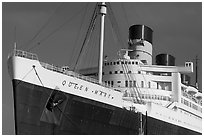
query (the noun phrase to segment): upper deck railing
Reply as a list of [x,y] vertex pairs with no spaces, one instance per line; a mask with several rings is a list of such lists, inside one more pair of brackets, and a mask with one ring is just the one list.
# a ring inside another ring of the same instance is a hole
[[[70,76],[78,78],[92,83],[99,84],[98,80],[92,78],[87,76],[84,76],[75,72],[68,70],[63,70],[63,68],[62,67],[58,67],[53,65],[51,65],[47,63],[42,62],[41,63],[38,59],[38,56],[35,54],[28,52],[20,50],[14,50],[13,52],[8,55],[8,57],[15,56],[21,57],[34,60],[38,60],[40,63],[42,67],[43,67],[49,70],[57,72]],[[104,83],[102,83],[99,85],[109,88],[114,88],[110,86],[109,86]]]
[[20,50],[13,50],[13,52],[8,55],[8,57],[13,56],[17,56],[26,58],[34,60],[38,60],[38,59],[37,55],[32,53]]

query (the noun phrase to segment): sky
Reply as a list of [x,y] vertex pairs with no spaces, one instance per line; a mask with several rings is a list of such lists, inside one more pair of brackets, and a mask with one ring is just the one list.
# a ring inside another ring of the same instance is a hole
[[[17,49],[25,50],[37,54],[40,61],[59,66],[67,65],[72,68],[75,66],[77,58],[88,28],[95,5],[95,3],[75,3],[71,2],[61,3],[56,2],[52,3],[47,2],[35,3],[30,2],[24,3],[3,2],[2,5],[2,130],[2,134],[14,134],[13,102],[13,98],[11,80],[8,74],[7,65],[7,60],[8,54],[13,50],[15,40],[17,43]],[[201,88],[202,78],[202,26],[202,3],[198,2],[167,3],[168,2],[160,3],[156,2],[152,3],[137,3],[139,2],[117,3],[111,3],[112,9],[119,27],[117,31],[120,32],[120,39],[127,43],[128,38],[128,28],[134,24],[143,24],[148,26],[153,29],[153,62],[155,62],[155,55],[162,53],[167,53],[173,55],[176,59],[176,66],[183,66],[185,61],[194,61],[196,54],[199,57],[198,76],[199,87]],[[78,69],[89,66],[96,66],[98,50],[99,21],[97,18],[95,28],[88,44],[86,44],[81,56],[76,66]],[[105,19],[105,32],[104,55],[107,55],[111,59],[117,57],[117,52],[120,48],[124,48],[126,45],[121,46],[113,28],[111,26],[110,16],[108,14]],[[195,80],[195,74],[191,74],[191,84],[194,84]]]

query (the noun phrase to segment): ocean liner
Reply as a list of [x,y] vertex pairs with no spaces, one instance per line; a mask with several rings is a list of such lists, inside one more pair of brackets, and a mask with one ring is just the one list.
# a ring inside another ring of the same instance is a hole
[[[129,29],[128,49],[121,49],[118,53],[118,59],[114,60],[103,59],[103,52],[104,18],[106,14],[106,6],[103,2],[100,6],[99,14],[101,17],[101,29],[99,63],[99,68],[89,68],[81,70],[80,74],[70,70],[68,66],[59,67],[41,62],[35,54],[15,49],[8,57],[8,70],[12,80],[13,87],[15,126],[15,134],[71,134],[108,135],[112,134],[116,135],[127,134],[142,134],[151,135],[172,134],[176,135],[183,134],[202,134],[202,94],[196,87],[190,86],[188,74],[193,72],[193,62],[185,62],[184,66],[175,67],[175,58],[168,54],[160,54],[156,56],[156,65],[152,65],[152,37],[153,33],[152,29],[144,25],[132,25]],[[99,77],[94,79],[95,75]]]

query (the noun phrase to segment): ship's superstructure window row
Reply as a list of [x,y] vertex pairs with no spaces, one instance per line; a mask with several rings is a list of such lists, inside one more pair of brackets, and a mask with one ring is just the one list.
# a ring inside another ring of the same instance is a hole
[[137,61],[117,61],[115,62],[105,62],[104,65],[105,66],[117,65],[121,65],[125,64],[128,65],[126,64],[132,65],[130,64],[134,65],[138,65],[140,63]]
[[114,86],[114,82],[113,80],[111,81],[105,81],[105,84],[109,86],[121,87],[125,87],[128,88],[128,87],[132,88],[136,87],[145,88],[159,89],[160,90],[172,91],[172,83],[170,82],[153,82],[147,81],[149,82],[143,81],[141,81],[139,82],[135,80],[131,80],[119,81],[115,81],[116,84]]
[[[157,100],[170,101],[171,101],[171,98],[168,96],[158,95],[144,94],[140,94],[141,99]],[[136,95],[132,93],[125,93],[124,96],[127,97],[136,97]]]
[[138,70],[140,71],[131,70],[127,70],[121,69],[123,70],[118,69],[120,70],[110,70],[107,72],[103,72],[103,75],[105,75],[109,74],[107,75],[112,74],[132,74],[130,73],[135,74],[149,75],[162,76],[172,76],[172,73],[170,72],[156,72],[146,71],[142,71]]

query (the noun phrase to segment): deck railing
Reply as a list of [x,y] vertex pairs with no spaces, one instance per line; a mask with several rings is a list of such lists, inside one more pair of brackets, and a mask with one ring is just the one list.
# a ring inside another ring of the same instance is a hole
[[38,60],[38,59],[37,55],[32,53],[20,50],[13,50],[13,52],[9,54],[9,56],[7,57],[13,56],[17,56],[26,58],[34,60]]
[[[58,67],[53,65],[47,64],[49,63],[40,62],[41,66],[49,70],[57,72],[70,76],[74,77],[90,82],[97,84],[99,84],[98,79],[97,81],[96,79],[86,76],[84,76],[75,72],[68,70],[63,70],[63,68],[62,67]],[[17,56],[25,58],[34,60],[38,60],[38,56],[35,54],[28,52],[20,50],[15,50],[11,53],[10,53],[8,57],[13,56]],[[99,85],[101,85],[108,88],[112,88],[114,87],[109,86],[104,83],[102,83]]]

